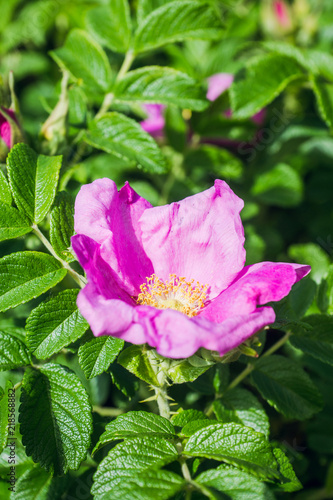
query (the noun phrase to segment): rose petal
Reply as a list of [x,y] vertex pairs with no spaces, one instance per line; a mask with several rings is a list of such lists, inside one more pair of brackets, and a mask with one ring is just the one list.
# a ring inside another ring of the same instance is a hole
[[163,112],[165,105],[159,104],[143,104],[143,107],[147,114],[148,115],[146,119],[140,122],[141,127],[150,134],[154,136],[159,136],[163,135],[163,131],[165,124],[165,120]]
[[150,208],[151,204],[137,194],[127,183],[118,193],[115,183],[109,179],[99,179],[88,185],[82,187],[76,199],[75,208],[75,232],[88,236],[101,245],[101,256],[116,273],[118,282],[132,295],[138,295],[140,285],[144,282],[146,277],[153,273],[153,268],[142,247],[141,240],[141,233],[138,220],[146,209]]
[[206,307],[201,311],[200,316],[215,322],[220,322],[239,314],[248,314],[256,310],[256,306],[266,304],[272,301],[279,301],[289,293],[292,286],[304,276],[310,272],[310,266],[303,266],[296,264],[265,262],[245,267],[244,269],[230,286],[217,297]]
[[186,316],[179,312],[169,309],[163,310],[149,321],[152,323],[154,335],[151,332],[149,343],[151,346],[156,347],[157,352],[163,356],[176,359],[186,358],[192,355],[201,347],[218,352],[222,356],[232,349],[236,347],[248,338],[268,324],[273,323],[275,319],[275,315],[274,310],[270,307],[263,307],[250,314],[246,315],[236,315],[219,324],[211,322],[199,316],[192,318]]
[[230,87],[233,81],[234,77],[232,74],[224,73],[220,73],[213,75],[208,78],[208,90],[206,96],[208,100],[213,101],[217,99],[222,93]]
[[244,202],[234,194],[226,183],[216,179],[214,187],[176,203],[146,210],[138,221],[142,231],[142,241],[145,252],[153,263],[154,271],[160,279],[165,280],[172,274],[185,277],[189,280],[193,279],[203,284],[207,283],[210,287],[210,298],[214,297],[227,287],[233,280],[244,264],[245,257],[243,228],[239,214]]

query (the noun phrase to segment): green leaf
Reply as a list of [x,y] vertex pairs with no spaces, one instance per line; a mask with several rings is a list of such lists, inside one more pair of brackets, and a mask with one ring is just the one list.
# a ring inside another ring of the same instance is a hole
[[327,254],[320,246],[313,243],[308,243],[304,244],[295,244],[290,246],[288,250],[288,254],[290,258],[301,264],[311,265],[311,272],[310,276],[315,282],[319,284],[322,278],[327,275],[329,268],[330,262],[329,258]]
[[82,79],[86,86],[96,90],[99,92],[104,93],[108,91],[112,82],[112,77],[110,65],[107,57],[101,46],[85,31],[77,29],[73,29],[69,34],[63,47],[50,52],[50,54],[59,65],[67,70],[78,80]]
[[224,149],[208,145],[204,145],[192,150],[188,151],[185,158],[185,164],[190,171],[192,176],[194,170],[204,171],[219,176],[219,178],[225,178],[233,180],[241,177],[243,173],[243,165],[239,158],[238,158],[228,151]]
[[67,272],[55,258],[47,254],[39,252],[27,251],[25,252],[19,252],[8,255],[0,259],[0,312],[5,311],[18,305],[26,302],[42,294],[54,286],[63,279]]
[[214,365],[214,362],[206,360],[196,355],[192,355],[192,356],[186,359],[175,360],[171,362],[170,366],[168,370],[168,376],[174,383],[179,384],[187,382],[191,382],[197,379],[201,375],[207,371],[210,367]]
[[333,316],[321,314],[307,316],[302,322],[309,328],[295,327],[293,331],[294,335],[290,339],[292,344],[295,347],[327,364],[333,365]]
[[[152,471],[174,461],[178,458],[178,453],[174,445],[166,440],[154,437],[140,437],[123,442],[114,447],[100,464],[94,476],[94,483],[91,491],[96,500],[107,500],[123,498],[127,500],[156,498],[161,499],[166,499],[180,489],[184,483],[177,475],[164,471]],[[174,491],[170,491],[170,484],[174,487]],[[159,478],[160,482],[156,483]]]
[[286,456],[281,449],[275,448],[273,451],[275,457],[279,465],[279,469],[282,475],[290,480],[278,486],[285,491],[290,492],[296,491],[302,488],[302,485],[298,479],[294,471],[290,462]]
[[12,201],[12,197],[9,185],[5,176],[1,169],[0,170],[0,201],[8,205],[11,205]]
[[[275,497],[265,484],[254,477],[252,475],[229,466],[221,465],[219,467],[205,471],[195,478],[196,483],[208,487],[212,494],[216,490],[221,492],[231,500],[274,500]],[[221,497],[212,496],[211,498],[216,499]]]
[[268,438],[269,432],[269,420],[262,406],[256,397],[250,392],[241,388],[236,388],[226,392],[221,399],[217,399],[214,403],[214,411],[217,418],[225,423],[228,422],[233,422],[242,424],[262,433]]
[[253,383],[259,391],[264,399],[278,411],[282,413],[288,418],[302,420],[308,419],[322,409],[322,399],[317,388],[309,377],[298,364],[293,361],[282,356],[272,355],[268,357],[259,359],[255,365],[255,369],[252,373],[252,379]]
[[75,289],[69,289],[61,292],[47,301],[43,302],[31,312],[27,320],[26,326],[27,336],[27,343],[32,353],[39,359],[46,359],[58,352],[63,348],[80,338],[89,327],[88,323],[82,316],[77,307],[76,301],[79,290]]
[[198,431],[212,425],[219,425],[219,422],[210,420],[210,419],[205,420],[201,419],[202,420],[198,420],[192,421],[185,425],[182,429],[180,435],[183,437],[189,437],[196,433]]
[[15,491],[11,495],[10,500],[56,500],[61,498],[66,484],[66,478],[62,478],[54,477],[39,467],[36,466],[24,472],[24,474],[20,476],[15,486]]
[[229,92],[233,113],[233,118],[237,118],[242,119],[249,118],[275,99],[286,87],[290,82],[304,75],[304,71],[296,61],[288,57],[275,54],[270,54],[250,61],[247,65],[241,72],[237,74]]
[[17,209],[11,206],[0,201],[0,241],[18,237],[30,232],[32,228],[29,223],[29,220],[24,217]]
[[74,210],[71,196],[65,192],[60,192],[56,197],[55,202],[50,215],[50,241],[57,255],[68,262],[71,262],[75,260],[73,256],[68,250],[71,245],[71,237],[74,233]]
[[302,201],[303,193],[303,183],[301,177],[293,168],[288,165],[283,163],[279,163],[270,170],[261,174],[257,175],[251,191],[253,195],[266,204],[284,207],[292,207],[298,205]]
[[184,0],[182,1],[173,1],[155,10],[143,20],[142,24],[139,26],[135,36],[134,49],[136,53],[142,52],[148,50],[170,43],[187,39],[218,39],[222,34],[222,28],[221,21],[217,15],[215,10],[206,3],[198,0]]
[[143,351],[143,347],[136,345],[132,345],[121,352],[117,360],[119,364],[138,377],[145,382],[154,386],[160,386],[158,381],[155,373],[151,365],[149,355],[149,351]]
[[113,363],[109,368],[109,371],[111,376],[112,382],[116,387],[120,391],[129,399],[133,398],[137,393],[139,389],[140,385],[140,381],[134,375],[117,363]]
[[173,105],[169,105],[164,111],[165,123],[164,129],[168,142],[173,149],[179,152],[183,152],[186,146],[187,140],[187,125],[183,117],[180,109]]
[[198,410],[192,409],[188,409],[190,410],[180,410],[179,412],[172,416],[171,420],[174,426],[182,427],[186,425],[191,422],[193,422],[199,420],[208,420],[208,417],[202,412]]
[[130,160],[134,160],[137,164],[152,173],[164,173],[166,168],[165,160],[162,155],[160,150],[153,138],[141,128],[139,124],[133,120],[121,114],[114,112],[106,114],[97,120],[93,120],[90,124],[90,128],[86,136],[86,141],[93,146],[97,148],[113,154],[118,157]]
[[40,462],[41,466],[57,475],[64,475],[69,468],[77,470],[86,456],[87,450],[90,444],[90,435],[92,431],[92,423],[91,410],[87,393],[76,375],[66,367],[50,363],[40,366],[38,370],[30,369],[25,372],[22,388],[19,420],[23,444],[26,448],[26,453],[36,462]]
[[124,340],[107,335],[99,337],[95,337],[81,345],[78,352],[80,365],[87,379],[90,379],[106,371],[122,349],[124,345]]
[[129,438],[150,437],[158,437],[167,439],[174,438],[176,434],[173,426],[166,418],[150,413],[142,411],[133,411],[126,414],[121,415],[114,420],[108,423],[105,428],[105,432],[101,436],[93,451],[93,453],[105,445],[116,440]]
[[109,0],[106,6],[96,8],[89,11],[88,12],[86,20],[87,27],[97,41],[101,44],[116,52],[125,53],[129,48],[131,40],[131,20],[128,0]]
[[137,12],[138,24],[141,24],[143,22],[144,18],[148,16],[152,11],[164,5],[169,2],[175,0],[138,0],[137,5]]
[[61,168],[62,156],[55,156],[51,157],[43,155],[39,155],[25,144],[17,144],[11,150],[7,158],[7,167],[10,184],[13,196],[16,204],[20,211],[30,219],[36,223],[42,221],[48,212],[53,202],[56,192],[60,168]]
[[313,79],[313,88],[317,101],[318,109],[321,116],[326,123],[328,127],[333,128],[333,84],[324,83],[317,80]]
[[[0,397],[0,453],[1,455],[7,443],[7,435],[14,436],[15,432],[11,429],[15,427],[15,391],[13,390],[13,386],[11,382],[7,380],[4,392],[0,387],[1,392]],[[7,426],[12,424],[12,428]],[[13,419],[13,422],[10,421]]]
[[277,468],[277,464],[269,444],[263,434],[258,433],[247,427],[232,423],[227,424],[214,424],[205,428],[200,430],[190,437],[184,448],[184,455],[195,457],[204,457],[225,462],[246,470],[265,479],[279,479],[280,475]]
[[327,277],[323,280],[322,280],[318,289],[318,293],[316,299],[320,311],[325,313],[332,314],[333,312],[333,265],[330,265],[328,270]]
[[173,104],[180,107],[200,111],[206,108],[208,104],[203,88],[195,80],[184,73],[171,68],[155,66],[148,66],[132,71],[126,74],[117,84],[114,90],[116,98],[122,101],[132,102],[133,101],[152,103]]
[[20,339],[13,335],[8,332],[0,330],[0,371],[12,370],[12,369],[20,367],[25,366],[31,363],[31,358],[29,353],[24,343]]

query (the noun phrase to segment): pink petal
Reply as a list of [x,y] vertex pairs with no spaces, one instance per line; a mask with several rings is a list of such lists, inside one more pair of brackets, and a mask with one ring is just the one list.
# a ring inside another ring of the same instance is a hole
[[185,277],[210,286],[210,298],[215,297],[231,283],[239,271],[243,268],[245,257],[243,228],[239,213],[243,206],[243,201],[236,196],[224,181],[216,180],[214,187],[176,203],[160,207],[153,208],[145,211],[138,222],[142,232],[142,241],[144,249],[153,264],[154,271],[160,279],[165,280],[172,274]]
[[150,345],[156,348],[157,352],[163,356],[176,359],[186,358],[194,354],[200,347],[204,347],[209,350],[217,351],[221,356],[236,347],[248,338],[268,324],[273,323],[275,319],[275,313],[271,307],[263,307],[248,315],[236,315],[220,324],[210,322],[199,316],[192,318],[186,316],[179,312],[169,309],[162,310],[160,313],[150,320],[153,326],[152,330],[156,335],[150,334]]
[[236,315],[245,315],[251,313],[256,310],[257,306],[266,304],[272,301],[279,301],[289,293],[292,286],[304,276],[310,272],[310,266],[303,266],[296,264],[265,262],[245,267],[244,269],[230,286],[217,297],[206,307],[201,311],[200,316],[215,322],[222,322]]
[[208,90],[206,96],[208,100],[213,101],[217,99],[222,93],[230,87],[233,81],[234,77],[232,74],[224,73],[220,73],[213,75],[208,78]]
[[150,134],[154,136],[163,136],[163,130],[165,125],[165,121],[163,111],[166,105],[158,104],[143,104],[143,107],[147,114],[148,115],[146,119],[140,122],[141,127]]
[[[1,107],[0,110],[0,136],[1,138],[5,143],[9,149],[13,146],[13,140],[11,126],[7,119],[1,112]],[[12,110],[4,108],[2,108],[12,119],[16,121],[15,114]]]
[[75,232],[88,236],[101,245],[101,256],[115,272],[118,280],[131,295],[137,295],[140,285],[144,282],[146,277],[153,273],[153,268],[141,245],[141,233],[138,220],[146,209],[150,208],[151,204],[137,194],[127,183],[118,193],[115,183],[109,179],[98,179],[92,183],[82,187],[76,199],[75,208]]

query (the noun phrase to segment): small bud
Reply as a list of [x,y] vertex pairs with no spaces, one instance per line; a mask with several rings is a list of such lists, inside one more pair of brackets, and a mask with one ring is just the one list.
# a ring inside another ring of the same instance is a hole
[[17,120],[15,113],[10,109],[0,107],[0,139],[1,137],[0,146],[0,161],[3,161],[6,157],[10,149],[17,143],[22,141],[22,132]]

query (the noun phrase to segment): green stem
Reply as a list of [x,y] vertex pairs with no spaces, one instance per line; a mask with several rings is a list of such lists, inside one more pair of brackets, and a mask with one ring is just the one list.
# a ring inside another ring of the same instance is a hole
[[[117,75],[115,82],[116,83],[123,78],[130,68],[132,64],[135,57],[133,51],[129,50],[126,54],[124,60],[120,69]],[[100,118],[103,114],[107,112],[112,103],[114,99],[114,95],[111,91],[105,95],[102,105],[100,109],[94,118],[96,119]]]
[[122,409],[116,408],[107,407],[93,406],[93,411],[101,415],[101,416],[105,416],[116,417],[125,412]]
[[40,230],[36,224],[32,224],[33,231],[48,250],[51,254],[52,256],[56,258],[69,273],[71,276],[82,289],[85,286],[87,282],[85,278],[72,269],[69,264],[58,256],[54,250],[51,244],[43,234]]
[[15,391],[22,385],[23,381],[21,381],[19,382],[13,386],[14,391]]
[[169,360],[158,355],[154,349],[146,351],[146,354],[152,368],[156,376],[158,382],[158,386],[152,386],[155,392],[156,398],[157,403],[160,415],[170,420],[170,414],[169,399],[167,393],[167,376],[168,370],[170,366],[170,360]]

